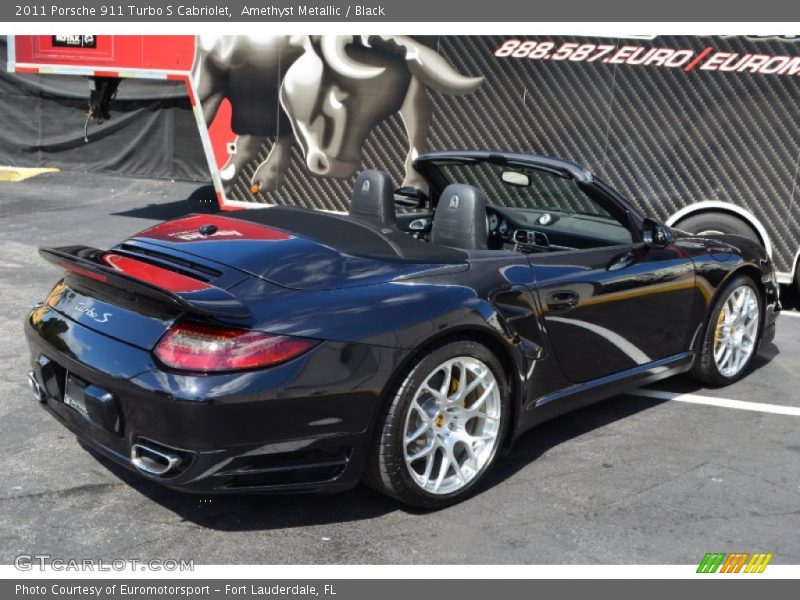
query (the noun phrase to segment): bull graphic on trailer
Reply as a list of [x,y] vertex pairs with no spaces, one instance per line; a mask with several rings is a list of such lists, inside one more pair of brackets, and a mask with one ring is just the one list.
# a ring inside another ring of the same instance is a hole
[[259,163],[249,180],[252,194],[279,189],[289,165],[293,141],[299,142],[308,171],[319,177],[346,178],[352,176],[361,164],[361,150],[368,135],[380,122],[396,113],[400,115],[408,140],[402,187],[421,187],[422,182],[412,167],[413,159],[425,150],[433,110],[426,89],[449,95],[470,94],[482,84],[484,78],[460,74],[433,48],[419,40],[404,36],[199,36],[193,74],[206,123],[210,125],[216,117],[224,99],[228,99],[231,109],[231,129],[237,138],[228,146],[228,161],[220,170],[220,178],[227,189],[240,177],[245,166],[257,159],[263,145],[275,138],[266,158]]
[[[576,36],[263,36],[95,36],[92,46],[62,47],[59,36],[9,36],[9,72],[80,74],[110,84],[119,77],[183,80],[215,189],[203,188],[196,195],[202,210],[216,198],[222,209],[283,204],[332,211],[348,211],[354,183],[353,169],[379,169],[389,173],[393,186],[419,187],[394,194],[401,212],[434,208],[436,201],[408,164],[417,152],[437,150],[479,148],[562,157],[583,164],[650,214],[685,231],[735,233],[763,244],[777,264],[779,282],[800,286],[800,139],[796,122],[800,92],[800,38],[737,36],[580,37]],[[30,150],[21,139],[9,155],[16,160]],[[86,115],[81,109],[74,118],[83,130]],[[183,135],[175,144],[197,143]],[[39,158],[50,150],[42,143]]]

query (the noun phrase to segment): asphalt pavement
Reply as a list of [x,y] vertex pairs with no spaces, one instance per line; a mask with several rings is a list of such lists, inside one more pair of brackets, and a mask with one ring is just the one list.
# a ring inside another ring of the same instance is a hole
[[[622,395],[553,421],[525,435],[491,475],[484,492],[455,507],[428,513],[409,510],[362,486],[350,492],[328,496],[197,496],[166,490],[86,452],[68,432],[31,400],[25,379],[29,363],[21,326],[29,306],[42,299],[60,273],[37,257],[36,246],[78,243],[104,248],[153,223],[185,213],[198,184],[58,173],[0,186],[0,376],[0,564],[10,564],[18,554],[46,553],[59,558],[193,558],[197,564],[440,563],[549,563],[677,564],[698,563],[706,552],[771,552],[775,563],[800,563],[800,316],[791,310],[779,320],[776,340],[758,356],[753,374],[729,388],[703,389],[684,377],[667,381],[641,395]],[[789,309],[798,301],[787,295]]]

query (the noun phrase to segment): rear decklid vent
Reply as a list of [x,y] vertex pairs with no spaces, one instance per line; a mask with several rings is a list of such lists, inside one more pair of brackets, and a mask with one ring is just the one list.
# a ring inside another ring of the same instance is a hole
[[69,246],[57,248],[39,248],[40,255],[50,262],[65,269],[69,275],[90,282],[95,286],[118,290],[122,293],[171,306],[180,311],[207,317],[245,319],[251,317],[251,311],[226,289],[246,276],[240,273],[234,277],[214,277],[210,269],[204,267],[202,272],[198,270],[199,265],[175,257],[138,254],[120,246],[108,252],[85,246]]
[[126,242],[114,248],[114,252],[130,256],[139,260],[152,263],[197,279],[205,281],[211,281],[220,278],[223,274],[221,270],[197,262],[190,259],[169,254],[131,243]]

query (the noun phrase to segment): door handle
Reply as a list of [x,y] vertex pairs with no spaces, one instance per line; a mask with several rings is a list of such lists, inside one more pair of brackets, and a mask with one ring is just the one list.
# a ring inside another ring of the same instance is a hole
[[568,290],[559,290],[547,294],[546,301],[548,307],[551,313],[559,313],[568,311],[577,306],[579,301],[579,295],[575,292]]

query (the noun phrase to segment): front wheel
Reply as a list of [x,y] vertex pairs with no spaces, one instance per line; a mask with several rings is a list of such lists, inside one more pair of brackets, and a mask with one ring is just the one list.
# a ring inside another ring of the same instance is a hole
[[761,297],[753,281],[748,277],[741,275],[731,280],[722,290],[712,310],[705,333],[702,347],[694,368],[694,377],[703,383],[714,385],[727,385],[741,378],[746,372],[756,352],[759,342],[761,310]]
[[384,416],[368,466],[368,482],[379,490],[408,504],[423,508],[438,508],[459,502],[473,491],[495,460],[507,427],[510,403],[508,382],[503,368],[494,354],[486,347],[473,341],[459,340],[437,348],[421,359],[404,378]]

